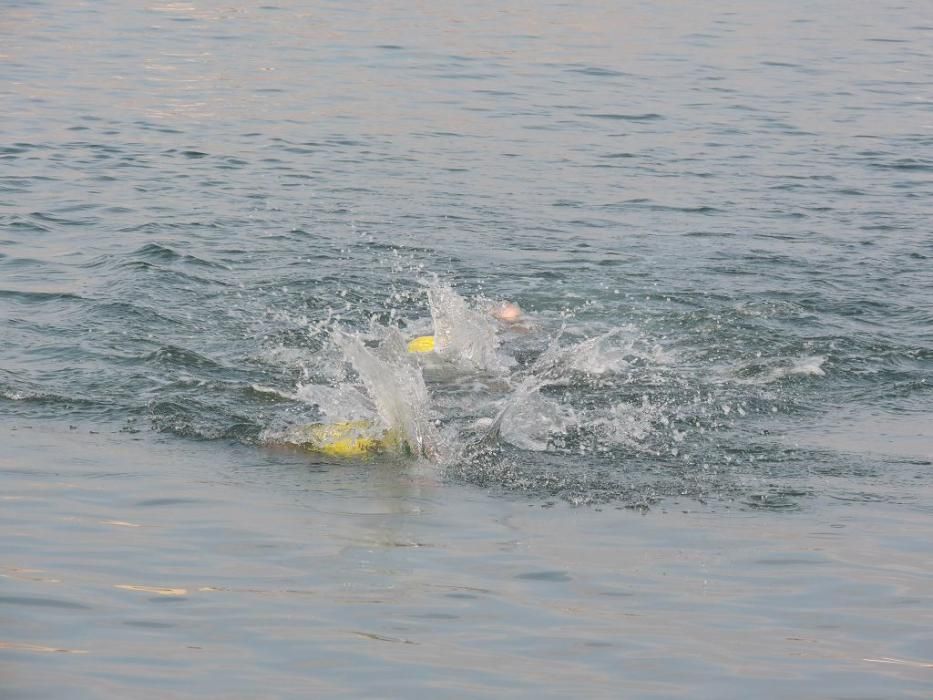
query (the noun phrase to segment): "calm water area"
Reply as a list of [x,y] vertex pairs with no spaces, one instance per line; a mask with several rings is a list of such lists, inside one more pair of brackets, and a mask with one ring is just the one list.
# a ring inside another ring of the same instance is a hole
[[[824,698],[858,700],[933,697],[933,4],[926,2],[402,2],[57,2],[8,0],[0,4],[0,698]],[[350,424],[381,448],[349,459],[314,447],[309,429]],[[520,324],[501,322],[487,312],[509,299],[525,310]],[[430,334],[439,343],[433,353],[406,353],[407,341]]]

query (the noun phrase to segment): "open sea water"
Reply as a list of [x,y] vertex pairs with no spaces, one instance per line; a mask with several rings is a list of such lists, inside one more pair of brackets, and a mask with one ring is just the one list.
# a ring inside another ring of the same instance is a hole
[[[606,697],[649,698],[930,698],[933,687],[933,5],[928,2],[432,2],[70,2],[7,0],[0,5],[0,698]],[[405,447],[350,460],[307,449],[307,427],[348,422]],[[487,312],[504,299],[522,305],[520,324],[500,323]],[[409,339],[434,334],[439,350],[422,356],[404,352]]]

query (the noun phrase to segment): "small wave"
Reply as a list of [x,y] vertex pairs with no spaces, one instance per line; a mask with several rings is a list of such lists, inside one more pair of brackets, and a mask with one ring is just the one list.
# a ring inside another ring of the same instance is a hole
[[25,303],[42,303],[52,301],[85,301],[85,298],[77,294],[65,292],[47,292],[0,289],[0,298],[6,298]]
[[66,226],[95,226],[99,221],[98,217],[93,217],[85,219],[67,219],[62,217],[58,217],[42,212],[31,212],[30,216],[34,219],[39,221]]
[[823,377],[826,373],[822,366],[828,359],[824,356],[808,356],[784,361],[779,366],[769,366],[765,364],[757,363],[747,365],[739,370],[740,375],[739,383],[750,384],[769,384],[790,377]]
[[88,317],[100,320],[115,321],[121,324],[131,323],[149,328],[160,326],[175,326],[181,322],[177,319],[170,317],[151,308],[143,304],[124,301],[112,301],[108,302],[98,302],[89,307],[86,312]]
[[655,113],[640,113],[634,114],[612,113],[585,113],[580,115],[581,116],[599,119],[610,120],[635,121],[643,122],[646,121],[654,121],[663,119],[662,115]]
[[24,391],[20,390],[4,389],[0,388],[0,398],[12,401],[26,401],[45,400],[49,395],[38,392]]
[[256,443],[262,428],[247,416],[231,411],[224,411],[219,406],[187,397],[153,402],[148,406],[149,418],[152,425],[156,430],[173,434],[182,437],[201,440],[232,439],[248,444]]
[[879,162],[869,163],[870,167],[889,170],[929,172],[933,172],[933,161],[914,158],[904,158],[891,162]]
[[626,76],[626,73],[616,70],[594,66],[584,66],[580,67],[575,67],[567,69],[570,72],[597,77],[619,77]]
[[255,384],[251,384],[248,390],[262,397],[271,397],[286,400],[295,400],[297,397],[295,393],[288,392],[272,387]]
[[74,396],[70,396],[52,391],[43,391],[25,388],[4,387],[0,386],[0,400],[29,404],[39,407],[47,407],[58,414],[63,411],[88,411],[97,412],[110,410],[114,404],[110,401]]
[[134,251],[131,256],[152,262],[181,263],[214,269],[229,270],[228,266],[186,253],[181,253],[168,246],[157,243],[148,243]]
[[146,361],[175,367],[220,368],[221,364],[192,350],[172,345],[165,345],[145,356]]

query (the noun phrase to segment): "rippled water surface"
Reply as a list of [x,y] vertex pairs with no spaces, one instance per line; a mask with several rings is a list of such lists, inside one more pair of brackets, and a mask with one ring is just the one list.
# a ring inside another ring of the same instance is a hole
[[[733,3],[278,3],[273,5],[11,2],[0,11],[0,697],[539,697],[928,697],[933,683],[933,505],[933,7],[923,2]],[[352,459],[308,450],[308,427],[348,422],[382,446],[378,454]],[[507,298],[525,309],[519,325],[497,321],[488,311]],[[405,353],[409,339],[435,334],[436,353]]]

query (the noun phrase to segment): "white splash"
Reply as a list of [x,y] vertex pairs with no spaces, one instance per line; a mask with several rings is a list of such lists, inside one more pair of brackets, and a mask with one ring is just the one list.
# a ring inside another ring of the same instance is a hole
[[499,341],[496,331],[496,321],[484,310],[472,308],[465,299],[449,287],[435,282],[427,288],[427,294],[434,327],[435,352],[446,360],[465,368],[496,373],[507,372],[507,365],[498,352]]
[[626,325],[579,342],[564,352],[567,357],[567,367],[572,370],[598,376],[621,373],[638,364],[671,364],[673,357],[659,345],[648,343],[632,325]]
[[[534,361],[516,371],[516,361],[507,354],[510,332],[490,315],[491,302],[481,297],[468,300],[449,287],[434,281],[426,290],[436,346],[433,353],[407,353],[407,343],[417,323],[408,323],[408,335],[373,321],[366,333],[349,333],[334,328],[315,338],[316,351],[308,348],[301,380],[290,397],[315,410],[310,419],[330,423],[361,421],[373,426],[373,437],[392,430],[417,454],[442,462],[498,439],[524,450],[637,448],[665,425],[664,405],[645,399],[577,402],[580,392],[619,390],[628,382],[661,381],[670,357],[660,346],[651,343],[631,324],[566,343],[566,319]],[[543,324],[530,324],[520,336],[522,348],[544,341]],[[301,427],[266,435],[274,440],[303,435]],[[294,361],[299,355],[282,354]]]
[[397,329],[383,328],[384,335],[377,351],[366,347],[360,337],[337,332],[334,339],[356,372],[374,406],[383,428],[398,432],[417,454],[437,458],[439,450],[439,440],[429,420],[429,394],[419,368],[407,355],[404,341]]

